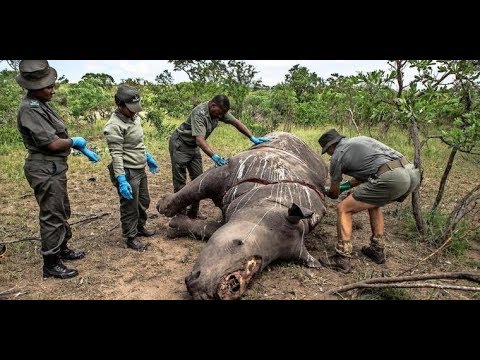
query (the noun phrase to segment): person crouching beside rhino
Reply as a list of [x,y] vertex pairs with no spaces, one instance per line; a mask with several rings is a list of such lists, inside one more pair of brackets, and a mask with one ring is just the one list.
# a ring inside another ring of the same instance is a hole
[[[369,245],[361,248],[362,253],[377,264],[382,264],[386,261],[385,250],[384,219],[381,207],[394,201],[401,202],[419,186],[420,180],[420,172],[402,154],[377,140],[366,136],[359,136],[347,139],[333,128],[321,135],[318,141],[322,149],[322,154],[326,153],[331,156],[330,169],[331,185],[326,190],[326,195],[333,199],[337,199],[341,192],[354,188],[356,189],[337,205],[337,242],[334,255],[320,261],[325,266],[344,273],[350,273],[352,268],[350,261],[352,253],[352,215],[361,211],[368,210],[372,232]],[[354,179],[342,183],[342,174],[350,175]]]

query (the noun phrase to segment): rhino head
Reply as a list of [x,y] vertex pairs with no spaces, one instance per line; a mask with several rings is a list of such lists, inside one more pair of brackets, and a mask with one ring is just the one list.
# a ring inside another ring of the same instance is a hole
[[256,275],[260,273],[268,264],[277,259],[296,259],[304,261],[308,266],[319,267],[319,262],[310,255],[304,245],[305,236],[323,215],[311,211],[293,204],[290,208],[274,206],[251,209],[239,212],[213,234],[200,254],[192,271],[185,279],[187,289],[194,299],[213,299],[232,300],[241,298]]

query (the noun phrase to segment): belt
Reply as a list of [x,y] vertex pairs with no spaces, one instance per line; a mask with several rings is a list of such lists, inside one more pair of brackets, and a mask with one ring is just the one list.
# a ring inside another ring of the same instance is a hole
[[386,172],[394,169],[400,167],[404,167],[409,163],[407,159],[405,157],[401,157],[403,158],[393,160],[381,165],[378,169],[376,175],[379,176]]
[[57,161],[66,161],[68,157],[64,156],[48,155],[47,154],[39,153],[29,153],[27,157],[27,159],[32,160],[38,160]]

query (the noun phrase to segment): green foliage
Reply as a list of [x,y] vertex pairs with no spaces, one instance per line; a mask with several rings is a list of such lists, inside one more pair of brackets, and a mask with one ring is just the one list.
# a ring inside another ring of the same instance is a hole
[[323,83],[322,79],[317,76],[315,72],[310,72],[307,68],[296,64],[290,69],[288,74],[285,77],[285,85],[293,89],[295,93],[296,98],[299,103],[309,102],[314,100],[316,91],[319,86]]
[[89,78],[80,81],[76,84],[70,84],[67,93],[68,110],[71,115],[78,119],[84,119],[88,122],[94,122],[96,119],[98,114],[103,117],[108,112],[110,112],[114,105],[113,98],[113,94],[109,91],[103,88],[96,78],[89,77]]
[[[465,219],[464,219],[459,222],[451,236],[453,237],[445,251],[449,254],[456,256],[462,256],[471,246],[471,241],[475,240],[480,234],[480,230],[470,231],[472,224]],[[423,210],[423,214],[426,224],[427,233],[422,240],[426,242],[433,248],[438,248],[441,244],[439,240],[446,227],[449,216],[448,212],[437,209],[434,211]],[[412,215],[408,213],[405,213],[404,221],[405,229],[405,234],[408,239],[415,241],[419,240],[414,220]]]
[[24,148],[24,146],[19,132],[17,128],[12,127],[8,126],[0,126],[0,155],[6,155],[10,152],[16,149]]
[[24,92],[22,88],[15,82],[16,72],[12,71],[4,70],[0,72],[0,126],[16,126],[16,118],[18,109],[22,96]]
[[160,137],[165,137],[171,134],[175,127],[173,125],[165,123],[165,118],[166,116],[165,111],[161,108],[152,108],[147,111],[147,115],[146,117],[147,121],[153,125],[157,132]]

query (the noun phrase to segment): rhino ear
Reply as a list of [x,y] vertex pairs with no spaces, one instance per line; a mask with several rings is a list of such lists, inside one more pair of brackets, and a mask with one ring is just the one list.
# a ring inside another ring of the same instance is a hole
[[292,203],[292,205],[288,210],[288,214],[287,219],[290,223],[294,224],[298,224],[301,219],[310,218],[315,213],[309,209],[301,207],[294,203]]

